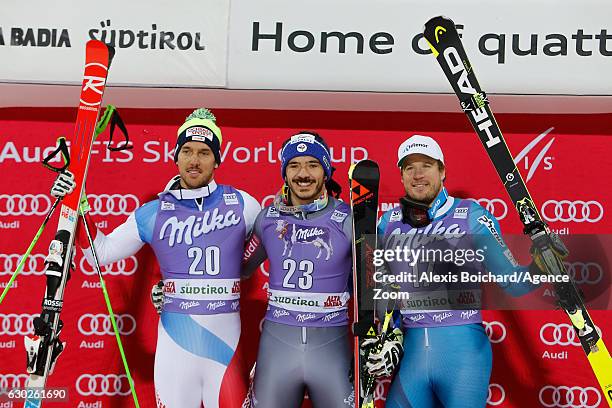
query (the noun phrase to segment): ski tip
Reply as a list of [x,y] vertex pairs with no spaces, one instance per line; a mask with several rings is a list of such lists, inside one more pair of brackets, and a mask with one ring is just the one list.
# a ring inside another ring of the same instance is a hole
[[433,17],[425,23],[424,30],[425,30],[429,27],[434,27],[438,25],[445,25],[452,24],[454,27],[454,21],[449,18],[442,15],[437,16]]
[[86,52],[90,52],[95,53],[103,52],[108,55],[108,59],[107,66],[109,66],[114,56],[115,52],[115,48],[99,40],[92,39],[92,40],[87,41],[86,46]]
[[438,57],[439,53],[438,49],[436,47],[442,40],[446,33],[450,31],[451,33],[455,30],[455,26],[454,22],[450,19],[446,17],[442,16],[438,16],[430,19],[425,25],[423,31],[424,37],[433,53],[436,58]]

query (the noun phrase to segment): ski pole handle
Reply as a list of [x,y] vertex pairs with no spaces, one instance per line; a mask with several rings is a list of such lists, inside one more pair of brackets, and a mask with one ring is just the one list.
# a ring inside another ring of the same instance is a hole
[[[43,159],[42,164],[47,168],[52,171],[60,173],[67,169],[70,163],[70,156],[68,148],[65,137],[58,137],[58,147],[53,151],[49,155]],[[61,153],[62,157],[64,161],[64,165],[60,167],[55,167],[49,164],[50,161],[53,160],[58,153]]]

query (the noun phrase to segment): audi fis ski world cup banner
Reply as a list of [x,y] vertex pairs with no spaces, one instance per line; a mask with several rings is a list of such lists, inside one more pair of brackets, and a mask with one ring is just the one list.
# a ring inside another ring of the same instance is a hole
[[[231,184],[252,194],[262,205],[269,205],[281,185],[279,151],[284,140],[304,128],[318,131],[330,146],[335,179],[342,187],[342,199],[348,200],[348,165],[367,158],[378,162],[381,170],[379,213],[394,209],[403,193],[399,171],[395,166],[398,145],[412,134],[430,135],[438,141],[445,155],[447,190],[453,196],[473,199],[495,216],[518,264],[530,263],[528,238],[522,235],[522,226],[479,141],[461,114],[418,114],[215,110],[223,135],[222,162],[215,176],[217,183]],[[608,344],[612,331],[610,283],[611,208],[612,194],[601,177],[612,173],[610,115],[498,115],[498,120],[519,169],[544,220],[567,242],[572,254],[565,260],[568,271],[584,294],[594,321]],[[555,301],[551,285],[544,283],[526,299],[527,308],[519,300],[510,307],[483,311],[483,326],[493,348],[493,367],[488,396],[488,407],[605,408],[604,393],[599,387],[565,313],[548,307]],[[69,134],[73,126],[74,110],[60,110],[51,115],[5,109],[0,112],[0,168],[3,174],[0,192],[0,290],[4,288],[53,201],[48,192],[55,176],[39,163],[54,148],[57,136]],[[68,343],[46,385],[51,389],[65,389],[69,403],[58,402],[56,406],[85,407],[130,407],[133,403],[96,273],[79,251],[64,297],[62,340]],[[141,205],[154,199],[177,171],[173,158],[176,130],[189,111],[163,110],[147,112],[128,110],[122,113],[135,149],[113,153],[105,149],[106,133],[94,142],[86,187],[93,221],[105,234],[113,230]],[[150,287],[161,277],[153,252],[146,246],[135,255],[102,267],[141,407],[155,407],[153,365],[159,319],[150,301]],[[45,288],[44,262],[54,230],[44,232],[0,307],[0,389],[22,388],[27,380],[23,336],[33,333],[33,320],[40,312],[40,301]],[[241,286],[242,339],[247,366],[254,362],[267,299],[268,267],[266,263]],[[391,379],[381,379],[373,390],[377,408],[384,406]],[[0,407],[18,407],[17,402],[1,397]]]

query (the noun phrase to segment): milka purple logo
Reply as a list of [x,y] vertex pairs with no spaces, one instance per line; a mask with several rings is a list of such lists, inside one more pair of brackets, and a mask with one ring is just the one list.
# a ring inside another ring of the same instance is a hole
[[478,312],[477,310],[468,310],[470,311],[465,311],[461,312],[461,318],[465,320],[467,320],[479,313]]
[[420,314],[411,316],[408,317],[411,321],[416,322],[417,322],[421,320],[425,319],[425,315],[423,314]]
[[461,230],[459,224],[452,224],[447,227],[443,225],[443,221],[439,221],[435,224],[429,224],[427,227],[418,229],[414,228],[404,234],[399,227],[395,229],[391,232],[390,238],[386,247],[394,247],[419,248],[427,245],[435,241],[439,241],[462,238],[467,232]]
[[337,317],[340,315],[340,312],[335,312],[328,314],[323,318],[324,322],[328,322]]
[[215,310],[226,305],[226,302],[224,301],[215,301],[217,302],[212,302],[208,303],[207,308],[207,309],[211,310]]
[[284,242],[283,256],[291,256],[292,250],[294,245],[299,244],[312,245],[318,249],[318,253],[315,259],[319,259],[324,249],[326,252],[325,260],[329,260],[333,252],[329,230],[328,228],[320,227],[308,227],[294,224],[290,224],[284,220],[277,220],[275,232],[278,232],[278,238]]
[[188,245],[192,245],[195,238],[207,234],[216,230],[221,230],[239,224],[241,220],[231,209],[224,214],[219,214],[219,209],[215,208],[212,212],[208,211],[204,212],[202,216],[197,217],[194,215],[190,216],[185,220],[180,222],[176,215],[166,220],[160,230],[159,239],[163,240],[167,229],[169,228],[168,238],[169,240],[168,244],[171,248],[176,243],[184,243]]
[[196,301],[190,301],[186,302],[184,301],[179,304],[181,309],[186,310],[200,305],[200,303]]
[[275,318],[281,318],[281,317],[290,315],[291,314],[287,311],[283,309],[276,309],[275,311],[274,309],[273,316]]
[[313,313],[302,313],[304,314],[299,314],[296,316],[296,320],[299,322],[303,322],[309,320],[311,320],[316,318],[316,315]]
[[432,318],[434,322],[440,323],[444,320],[448,318],[453,316],[454,315],[450,312],[443,312],[445,313],[437,314],[433,315]]

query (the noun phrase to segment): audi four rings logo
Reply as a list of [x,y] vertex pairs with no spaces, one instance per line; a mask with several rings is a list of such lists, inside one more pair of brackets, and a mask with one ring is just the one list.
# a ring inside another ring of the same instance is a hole
[[[101,267],[102,274],[115,275],[121,275],[128,276],[134,274],[138,267],[138,262],[136,256],[130,256],[129,258],[123,259],[111,264],[106,265]],[[93,275],[97,274],[89,263],[84,256],[82,257],[79,264],[81,272],[86,275]]]
[[120,194],[88,194],[88,201],[92,210],[92,215],[128,215],[135,211],[140,205],[138,198],[131,194],[122,195]]
[[23,215],[27,216],[34,215],[45,215],[51,207],[51,200],[46,194],[11,194],[0,194],[0,216],[18,216]]
[[28,314],[0,314],[0,332],[4,335],[23,335],[32,334],[34,331],[33,320],[36,315]]
[[0,390],[5,390],[25,387],[25,384],[28,378],[28,374],[12,374],[0,374]]
[[374,400],[377,401],[385,401],[386,399],[385,392],[386,388],[390,385],[391,380],[389,378],[385,378],[383,379],[378,379],[376,380],[376,384],[373,395],[374,395]]
[[485,328],[485,331],[491,343],[496,343],[494,344],[501,343],[506,337],[507,331],[503,323],[496,321],[489,322],[483,321],[482,323]]
[[496,406],[500,405],[504,402],[506,394],[504,388],[500,384],[490,383],[488,389],[487,404],[491,406]]
[[[83,314],[78,321],[78,329],[81,334],[86,335],[113,335],[114,333],[110,316],[103,314]],[[132,315],[126,314],[121,315],[115,315],[118,330],[121,335],[131,335],[136,329],[136,320]]]
[[481,198],[477,199],[471,198],[470,200],[476,202],[482,206],[494,216],[495,216],[497,220],[501,220],[505,218],[508,212],[508,208],[506,203],[502,199],[496,198],[491,199],[485,198]]
[[[24,264],[21,274],[24,275],[44,275],[44,261],[46,256],[42,254],[30,254],[30,255]],[[5,275],[12,275],[20,261],[22,256],[21,254],[0,254],[0,276]]]
[[[581,344],[572,325],[565,323],[556,324],[554,323],[546,323],[541,327],[540,334],[540,339],[543,344],[548,345],[571,346],[569,345],[580,346]],[[596,326],[595,328],[597,332],[601,334],[600,328]]]
[[553,222],[557,221],[562,222],[575,222],[579,223],[584,222],[594,223],[599,221],[603,218],[604,212],[603,206],[597,201],[592,200],[588,201],[576,200],[578,201],[560,200],[548,200],[543,205],[541,209],[542,216],[546,221]]
[[593,262],[564,262],[567,269],[568,274],[572,277],[576,284],[587,284],[594,285],[600,283],[603,278],[603,269],[600,264]]
[[129,382],[126,375],[106,374],[82,374],[76,381],[76,388],[78,393],[83,396],[125,396],[131,393]]
[[602,399],[600,392],[595,387],[563,386],[557,386],[547,385],[539,391],[539,400],[543,407],[552,408],[595,408],[599,407]]

